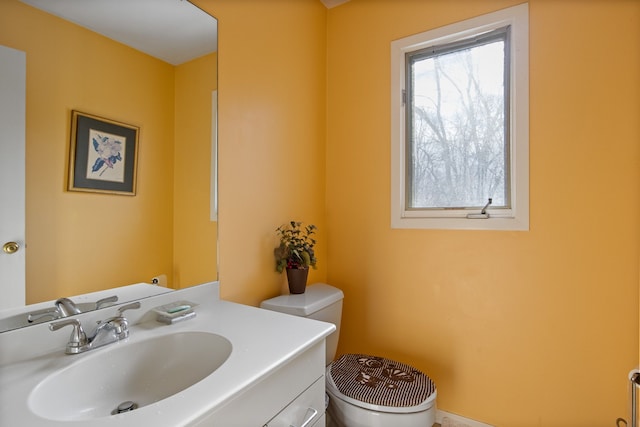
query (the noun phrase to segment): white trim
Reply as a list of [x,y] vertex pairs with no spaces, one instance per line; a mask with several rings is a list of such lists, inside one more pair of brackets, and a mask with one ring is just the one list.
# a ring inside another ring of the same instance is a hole
[[218,127],[218,115],[217,111],[218,101],[217,103],[218,96],[217,90],[212,91],[212,105],[211,132],[211,156],[210,179],[210,221],[218,221],[218,181],[217,177],[218,173],[217,162],[217,151],[218,145],[217,141]]
[[[519,5],[394,41],[391,44],[391,206],[391,228],[408,228],[514,230],[529,230],[529,82],[528,3]],[[405,109],[402,103],[402,91],[405,87],[404,59],[406,53],[432,45],[458,41],[475,34],[493,30],[506,25],[512,25],[511,42],[511,70],[512,74],[510,91],[511,113],[511,209],[497,210],[488,210],[491,216],[487,219],[470,219],[466,217],[468,210],[437,210],[427,213],[423,211],[410,211],[405,208],[404,185],[405,167],[404,163],[405,153],[404,137],[405,129]]]
[[[444,427],[492,427],[494,426],[460,416],[455,414],[440,410],[436,410],[436,422]],[[445,418],[454,423],[447,422],[446,426],[443,422],[446,421]]]

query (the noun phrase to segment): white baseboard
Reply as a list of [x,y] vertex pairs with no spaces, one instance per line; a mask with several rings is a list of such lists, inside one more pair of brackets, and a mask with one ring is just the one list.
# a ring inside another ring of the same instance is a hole
[[440,410],[436,410],[436,422],[440,424],[443,427],[492,427],[494,426],[477,421],[444,411]]

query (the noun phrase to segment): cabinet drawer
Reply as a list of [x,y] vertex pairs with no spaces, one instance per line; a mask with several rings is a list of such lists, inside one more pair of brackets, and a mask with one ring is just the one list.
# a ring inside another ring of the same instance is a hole
[[271,427],[298,427],[302,426],[309,427],[316,425],[317,421],[324,416],[325,404],[325,381],[323,376],[316,381],[264,426]]

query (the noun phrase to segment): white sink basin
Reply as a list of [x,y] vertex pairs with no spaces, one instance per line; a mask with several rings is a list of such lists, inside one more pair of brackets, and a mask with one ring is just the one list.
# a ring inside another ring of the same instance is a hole
[[232,347],[231,342],[222,336],[212,333],[192,331],[165,335],[133,343],[118,343],[71,357],[78,358],[76,362],[45,377],[31,392],[28,399],[28,405],[35,414],[46,419],[63,421],[96,419],[109,416],[124,402],[132,402],[136,408],[145,406],[177,394],[210,375],[225,362],[231,353]]

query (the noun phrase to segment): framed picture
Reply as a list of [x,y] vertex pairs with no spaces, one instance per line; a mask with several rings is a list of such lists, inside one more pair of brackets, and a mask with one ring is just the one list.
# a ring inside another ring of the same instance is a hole
[[112,120],[72,110],[69,174],[68,191],[80,191],[132,195],[136,195],[136,171],[139,128]]

